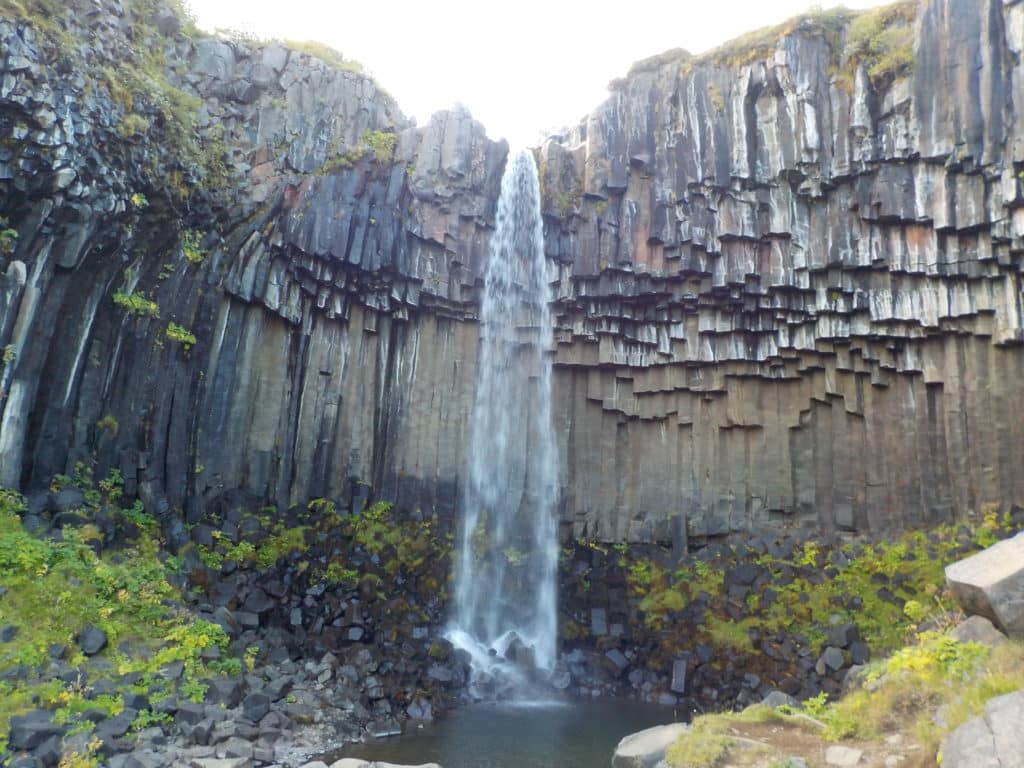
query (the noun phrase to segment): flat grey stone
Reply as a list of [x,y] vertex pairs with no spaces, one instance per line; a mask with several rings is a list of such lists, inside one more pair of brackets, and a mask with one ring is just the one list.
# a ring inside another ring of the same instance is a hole
[[993,736],[995,751],[1003,768],[1024,768],[1024,714],[1024,691],[1018,691],[993,698],[986,703],[984,718]]
[[997,756],[993,735],[984,718],[979,716],[968,721],[957,728],[944,740],[941,749],[943,768],[1001,768],[1001,763]]
[[190,764],[191,768],[252,768],[252,760],[247,758],[197,758],[192,760]]
[[839,768],[852,768],[860,763],[863,753],[861,750],[840,745],[831,745],[826,751],[825,756],[825,760],[828,765],[835,766]]
[[761,705],[766,706],[772,709],[777,709],[782,706],[799,708],[799,701],[793,697],[779,690],[772,690],[762,700]]
[[668,725],[656,726],[624,737],[617,746],[612,758],[612,768],[652,768],[664,758],[666,750],[677,738],[688,730],[689,726],[682,723],[674,723]]

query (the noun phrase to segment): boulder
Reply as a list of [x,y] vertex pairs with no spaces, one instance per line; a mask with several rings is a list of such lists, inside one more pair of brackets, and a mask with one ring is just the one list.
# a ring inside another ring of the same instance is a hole
[[15,716],[10,719],[9,746],[16,751],[29,751],[34,750],[50,738],[55,736],[59,737],[64,733],[65,728],[52,722],[50,713],[43,710],[36,710],[22,716]]
[[965,612],[988,618],[1011,638],[1024,639],[1024,531],[1011,538],[999,542],[974,555],[947,566],[945,570],[947,584]]
[[1024,768],[1024,729],[1020,728],[1024,720],[1024,689],[991,699],[986,703],[984,714],[968,721],[953,731],[944,741],[941,750],[943,768]]
[[104,741],[107,741],[125,736],[130,729],[138,713],[138,712],[129,708],[125,708],[121,713],[98,724],[95,730],[96,735]]
[[178,706],[178,712],[176,713],[175,720],[177,724],[194,725],[205,719],[205,709],[204,705],[190,701],[181,701]]
[[245,759],[252,760],[254,752],[254,747],[252,743],[246,739],[239,736],[232,736],[217,746],[217,756],[226,759]]
[[976,717],[958,727],[944,741],[941,750],[943,768],[1001,768],[1001,762],[996,755],[993,735],[986,722],[984,717]]
[[402,731],[401,726],[397,719],[393,717],[384,717],[373,720],[366,725],[366,732],[372,738],[377,739],[401,735]]
[[726,572],[724,579],[726,585],[733,586],[748,586],[752,584],[757,577],[759,569],[754,564],[748,563],[741,563]]
[[847,648],[860,639],[859,631],[856,625],[851,623],[843,623],[830,629],[827,638],[827,645],[839,648]]
[[243,713],[246,718],[254,722],[261,720],[270,710],[271,701],[269,696],[263,693],[256,692],[248,695],[242,703]]
[[258,615],[268,612],[274,607],[275,603],[262,589],[255,588],[247,597],[243,606],[244,610]]
[[620,676],[625,669],[629,666],[629,662],[622,652],[614,648],[606,652],[604,657],[610,664],[604,665],[616,676]]
[[454,674],[450,668],[437,664],[433,664],[428,668],[427,675],[431,679],[441,683],[449,683],[454,679]]
[[870,659],[870,648],[864,641],[857,641],[850,644],[849,649],[852,663],[856,665],[862,665],[867,663]]
[[220,677],[210,681],[206,699],[210,704],[223,704],[226,708],[231,709],[238,706],[241,701],[243,693],[243,682],[237,678]]
[[993,647],[1007,643],[1007,637],[994,626],[990,620],[982,616],[975,615],[969,617],[958,625],[950,632],[950,636],[959,642],[973,642]]
[[824,650],[815,667],[816,672],[820,675],[824,675],[842,668],[845,662],[842,651],[834,646],[829,646]]
[[422,697],[417,697],[406,709],[407,716],[412,720],[429,721],[433,720],[433,712],[432,705],[429,699]]
[[688,730],[688,724],[674,723],[669,725],[657,726],[626,736],[618,743],[612,758],[612,768],[652,768],[664,758],[667,749],[677,738]]
[[799,701],[793,697],[779,690],[772,690],[762,700],[761,705],[774,709],[784,706],[795,708],[799,708]]
[[106,647],[108,640],[106,633],[101,629],[93,625],[89,625],[82,630],[77,637],[77,641],[82,651],[85,655],[90,656],[97,654]]
[[556,663],[549,680],[550,685],[557,690],[565,690],[571,685],[571,673],[567,665],[563,660]]
[[49,500],[50,510],[56,514],[62,514],[81,509],[86,503],[84,492],[77,487],[69,486],[51,494]]
[[37,760],[40,765],[49,767],[58,765],[62,752],[62,745],[60,736],[55,735],[48,738],[33,750],[33,757]]

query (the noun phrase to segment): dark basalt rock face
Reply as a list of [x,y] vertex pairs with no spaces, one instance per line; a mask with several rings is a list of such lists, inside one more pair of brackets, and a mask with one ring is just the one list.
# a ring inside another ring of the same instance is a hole
[[[328,67],[301,52],[149,30],[114,1],[65,20],[78,47],[53,54],[30,23],[0,21],[3,61],[0,107],[0,211],[18,237],[0,265],[0,344],[4,349],[0,483],[33,490],[80,461],[96,460],[101,474],[115,466],[155,512],[181,508],[195,516],[205,509],[264,501],[284,505],[318,496],[359,498],[365,483],[410,505],[451,509],[462,461],[461,448],[473,381],[476,329],[463,321],[474,312],[473,276],[484,256],[507,146],[485,140],[483,128],[462,109],[439,114],[423,129],[414,128],[368,76]],[[166,49],[165,90],[197,112],[193,155],[167,151],[158,100],[139,95],[129,108],[104,78],[106,67],[140,68],[135,46]],[[119,292],[156,302],[159,318],[131,312],[113,302]],[[190,349],[166,335],[171,321],[196,336]],[[199,236],[200,263],[186,258],[187,236]],[[71,79],[62,68],[68,60],[84,73]],[[203,163],[215,166],[221,177],[204,176]],[[388,138],[379,154],[369,144]]]
[[[922,5],[914,22],[914,69],[908,76],[875,83],[863,66],[843,85],[833,76],[844,31],[831,38],[797,26],[768,51],[742,63],[669,54],[636,69],[584,123],[539,149],[553,279],[557,286],[556,422],[563,474],[563,518],[578,536],[639,542],[802,523],[825,529],[877,530],[944,519],[992,504],[1024,502],[1024,421],[1018,414],[1024,368],[1019,272],[1024,243],[1023,4],[983,0],[935,0]],[[438,114],[424,127],[413,126],[371,79],[288,49],[185,35],[177,24],[133,18],[131,6],[109,1],[67,10],[64,50],[57,57],[25,20],[0,20],[0,214],[18,234],[0,257],[0,346],[6,349],[0,417],[0,483],[34,491],[79,460],[121,470],[132,493],[161,515],[179,507],[194,521],[206,510],[269,503],[282,507],[320,495],[358,504],[371,491],[413,513],[451,515],[458,502],[476,368],[478,292],[507,146],[491,141],[463,109]],[[131,72],[163,50],[165,88],[127,100],[107,70]],[[126,311],[122,297],[133,293],[157,303],[159,318]],[[166,334],[172,321],[196,336],[190,348]],[[195,117],[179,132],[169,103]]]
[[672,513],[682,515],[691,534],[721,534],[795,520],[826,529],[872,530],[927,523],[995,503],[1020,503],[1024,491],[1018,471],[1024,423],[1016,414],[1021,368],[1020,268],[1024,240],[1022,4],[935,0],[920,5],[913,23],[913,71],[906,77],[877,84],[863,67],[853,70],[849,91],[833,76],[838,63],[828,36],[795,31],[779,40],[770,55],[739,66],[678,57],[636,70],[568,139],[544,146],[546,188],[553,205],[568,201],[572,212],[550,238],[551,252],[562,264],[558,387],[565,419],[567,507],[578,532],[615,539],[667,538]]

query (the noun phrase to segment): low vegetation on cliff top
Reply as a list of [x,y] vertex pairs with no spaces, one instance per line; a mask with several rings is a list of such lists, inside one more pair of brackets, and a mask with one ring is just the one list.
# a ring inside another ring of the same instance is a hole
[[863,65],[876,86],[884,86],[896,79],[909,74],[913,65],[913,23],[918,7],[916,0],[901,0],[894,4],[862,11],[856,11],[841,7],[824,10],[814,8],[779,25],[751,32],[697,57],[683,59],[683,67],[687,69],[701,63],[738,67],[771,58],[780,39],[793,34],[823,38],[829,45],[833,55],[832,74],[840,86],[851,89],[857,68]]
[[[226,149],[221,128],[199,129],[200,98],[174,84],[169,59],[177,56],[172,46],[181,37],[195,37],[199,33],[182,0],[125,0],[121,7],[125,26],[124,42],[116,46],[87,44],[88,35],[77,27],[76,5],[59,0],[0,0],[0,16],[27,22],[36,33],[36,40],[56,69],[72,68],[82,75],[85,86],[80,99],[83,110],[105,110],[103,124],[112,125],[119,138],[129,142],[143,141],[148,149],[137,159],[138,170],[154,202],[163,198],[177,208],[197,190],[218,190],[225,186],[231,174],[225,160]],[[174,18],[174,25],[160,25],[161,18]]]
[[339,51],[325,44],[313,41],[285,40],[280,43],[287,48],[317,59],[331,68],[341,71],[346,71],[356,73],[363,73],[363,67],[360,62],[347,58]]

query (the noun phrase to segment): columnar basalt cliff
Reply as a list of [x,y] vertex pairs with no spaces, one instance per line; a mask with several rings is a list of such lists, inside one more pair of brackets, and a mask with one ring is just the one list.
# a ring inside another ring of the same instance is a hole
[[726,49],[697,60],[673,54],[639,66],[567,141],[545,147],[551,200],[572,210],[552,241],[552,253],[563,262],[559,385],[567,444],[568,511],[580,530],[626,539],[659,538],[671,513],[684,514],[690,533],[713,534],[749,529],[791,516],[826,529],[878,530],[894,525],[925,524],[992,504],[1021,503],[1024,493],[1019,466],[1024,424],[1016,407],[1022,371],[1021,257],[1024,240],[1024,104],[1024,5],[952,0],[875,11],[874,21],[899,35],[900,13],[907,15],[904,68],[845,58],[866,24],[830,29],[827,18],[808,17],[761,54]]
[[[2,211],[15,235],[7,240],[0,316],[5,357],[0,482],[32,490],[80,461],[96,460],[103,471],[119,466],[129,487],[158,508],[180,507],[194,517],[222,494],[285,505],[319,496],[348,499],[372,484],[378,495],[425,507],[453,508],[473,387],[476,344],[474,279],[484,257],[507,146],[485,140],[483,129],[463,110],[439,114],[423,129],[414,128],[369,77],[277,45],[261,47],[184,34],[176,17],[157,3],[141,2],[78,14],[71,8],[56,21],[66,27],[58,53],[32,20],[0,23],[3,59],[0,167]],[[170,321],[195,335],[190,349],[167,334]],[[167,146],[176,131],[190,135],[186,147]],[[145,56],[155,48],[161,53],[158,72]],[[187,116],[165,108],[169,96]],[[154,91],[138,93],[139,80]]]
[[[1024,245],[1024,2],[933,0],[884,15],[882,31],[906,29],[906,58],[887,68],[851,42],[858,32],[843,14],[805,20],[774,36],[696,58],[673,52],[637,66],[585,122],[539,148],[552,280],[557,283],[554,427],[562,456],[562,519],[581,537],[632,541],[673,540],[799,523],[826,529],[876,530],[931,522],[996,504],[1024,504],[1024,418],[1015,406],[1024,392],[1020,268]],[[0,410],[0,482],[32,491],[80,461],[120,468],[128,487],[159,512],[178,507],[193,519],[220,503],[298,504],[318,495],[356,503],[371,491],[412,513],[451,515],[460,496],[476,367],[478,295],[507,145],[489,140],[464,109],[442,113],[416,128],[369,77],[286,46],[228,41],[192,34],[156,0],[105,1],[95,8],[63,7],[44,24],[13,9],[0,24],[0,252],[0,345],[5,349]]]

